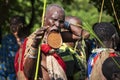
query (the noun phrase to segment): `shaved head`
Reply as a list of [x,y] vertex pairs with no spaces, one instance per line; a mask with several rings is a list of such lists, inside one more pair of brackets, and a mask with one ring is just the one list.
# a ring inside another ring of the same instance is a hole
[[45,16],[51,12],[55,12],[53,11],[56,10],[62,13],[64,13],[65,16],[65,14],[64,9],[60,6],[56,4],[52,4],[48,5],[46,9],[46,13]]
[[[115,50],[119,42],[119,38],[118,33],[115,27],[115,26],[108,22],[100,22],[102,23],[98,23],[93,26],[93,29],[95,33],[98,37],[103,43],[105,46],[105,47],[110,48],[114,48]],[[99,47],[101,47],[101,44],[98,44]]]
[[[56,4],[51,4],[47,6],[45,15],[45,19],[44,23],[45,21],[44,26],[50,26],[50,27],[54,26],[58,27],[62,26],[64,23],[65,18],[65,14],[64,9],[60,6]],[[59,22],[56,22],[57,21]],[[62,22],[62,25],[61,24]]]
[[65,21],[66,21],[72,24],[76,24],[77,26],[77,24],[82,25],[82,21],[80,20],[81,19],[75,16],[67,16],[66,18],[65,16]]

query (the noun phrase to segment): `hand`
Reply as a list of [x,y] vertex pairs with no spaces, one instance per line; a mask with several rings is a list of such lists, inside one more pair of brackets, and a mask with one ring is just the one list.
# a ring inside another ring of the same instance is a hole
[[37,48],[38,48],[39,45],[43,37],[45,32],[48,28],[49,27],[43,27],[39,29],[35,34],[35,36],[33,40],[32,47]]

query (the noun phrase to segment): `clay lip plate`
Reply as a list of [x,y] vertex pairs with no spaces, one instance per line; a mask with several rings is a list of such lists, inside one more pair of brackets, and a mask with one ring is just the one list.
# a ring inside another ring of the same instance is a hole
[[59,48],[62,44],[62,38],[60,33],[58,32],[50,32],[47,38],[47,42],[49,46],[55,49]]

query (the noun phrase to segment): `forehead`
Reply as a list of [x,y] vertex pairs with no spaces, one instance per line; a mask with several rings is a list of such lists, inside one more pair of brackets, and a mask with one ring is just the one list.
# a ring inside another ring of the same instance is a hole
[[57,19],[62,19],[63,20],[64,19],[64,15],[61,13],[57,11],[56,11],[52,13],[51,16],[52,18]]
[[47,18],[51,18],[50,17],[58,19],[59,18],[60,19],[64,19],[65,18],[65,14],[64,11],[58,8],[52,8],[47,12],[46,16]]

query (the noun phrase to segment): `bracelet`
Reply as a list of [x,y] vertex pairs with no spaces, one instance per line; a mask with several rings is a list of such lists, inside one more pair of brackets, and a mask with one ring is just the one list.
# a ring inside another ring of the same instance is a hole
[[37,56],[37,54],[38,50],[34,48],[31,47],[29,51],[29,54],[33,56]]
[[66,21],[64,23],[64,28],[70,30],[70,23]]
[[30,58],[34,58],[33,59],[37,58],[37,56],[34,56],[30,54],[28,54],[29,59]]

